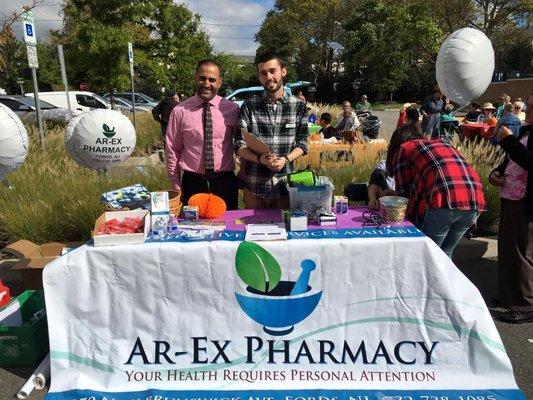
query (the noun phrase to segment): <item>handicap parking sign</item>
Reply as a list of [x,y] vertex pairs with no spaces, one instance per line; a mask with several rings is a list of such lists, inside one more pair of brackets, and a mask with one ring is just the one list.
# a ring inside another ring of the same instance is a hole
[[33,22],[31,21],[25,21],[23,25],[24,31],[24,40],[26,44],[35,44],[37,43],[36,38],[36,34]]

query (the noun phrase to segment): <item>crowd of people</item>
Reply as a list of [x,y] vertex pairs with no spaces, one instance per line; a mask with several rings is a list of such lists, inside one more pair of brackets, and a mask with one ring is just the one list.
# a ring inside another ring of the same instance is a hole
[[[160,119],[165,140],[167,168],[173,189],[181,191],[184,204],[195,193],[208,192],[221,196],[230,210],[238,208],[238,191],[242,188],[245,207],[249,209],[288,208],[290,203],[286,187],[286,175],[293,170],[293,162],[308,152],[308,125],[310,113],[304,100],[286,92],[283,83],[287,70],[279,54],[267,51],[257,57],[258,78],[265,90],[259,95],[247,99],[241,107],[217,95],[222,83],[220,66],[215,60],[205,59],[198,63],[195,76],[196,95],[179,103],[170,92],[154,111],[154,117]],[[370,208],[378,208],[380,196],[395,194],[409,199],[407,217],[451,257],[460,239],[486,209],[486,205],[480,176],[455,147],[436,136],[442,115],[451,115],[452,108],[437,87],[433,95],[425,99],[420,109],[408,103],[400,113],[399,124],[391,138],[387,153],[373,172],[368,185],[348,185],[345,192],[351,200],[366,200]],[[490,176],[491,183],[501,187],[502,198],[499,245],[500,263],[500,302],[510,311],[501,318],[509,322],[519,323],[533,321],[533,205],[532,142],[528,140],[533,120],[532,107],[528,107],[524,125],[506,122],[510,114],[516,117],[515,104],[524,110],[522,102],[511,104],[507,97],[501,96],[507,103],[501,104],[500,121],[495,130],[497,141],[509,157]],[[339,133],[356,130],[360,124],[355,110],[371,111],[367,96],[363,96],[353,109],[348,100],[342,104],[342,113],[333,127],[331,113],[322,113],[318,119],[324,138],[338,137]],[[498,115],[498,110],[489,103],[482,107],[474,102],[465,119],[471,120]],[[235,174],[235,155],[241,160],[239,174]],[[533,104],[533,95],[527,104]]]
[[[481,179],[474,169],[462,156],[459,151],[431,129],[442,125],[443,116],[453,118],[451,105],[446,105],[437,89],[433,96],[426,99],[422,107],[422,124],[417,106],[407,103],[400,112],[398,127],[392,135],[385,160],[381,160],[371,174],[368,185],[350,184],[345,187],[345,194],[352,200],[367,201],[370,208],[379,208],[378,198],[392,193],[409,198],[407,217],[451,257],[459,241],[486,208]],[[500,98],[507,103],[497,105],[501,108],[499,119],[497,109],[489,103],[485,103],[481,111],[479,103],[473,103],[464,119],[479,121],[481,117],[497,119],[493,143],[498,144],[506,154],[506,160],[491,173],[489,179],[492,184],[500,187],[501,205],[498,241],[499,273],[499,304],[509,311],[500,317],[503,321],[514,323],[533,322],[533,182],[533,144],[530,140],[533,118],[533,92],[529,97],[523,121],[518,117],[525,107],[521,100],[511,103],[509,96],[503,94]]]

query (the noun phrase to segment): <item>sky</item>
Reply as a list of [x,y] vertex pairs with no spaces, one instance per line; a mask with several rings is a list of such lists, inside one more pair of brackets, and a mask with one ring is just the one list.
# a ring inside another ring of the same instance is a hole
[[[183,3],[193,12],[201,15],[202,28],[208,33],[216,51],[245,55],[254,55],[258,44],[253,41],[254,34],[258,31],[267,11],[273,7],[274,0],[182,0],[175,3]],[[50,29],[60,29],[62,25],[61,17],[59,13],[60,7],[60,0],[46,0],[46,5],[34,9],[34,15],[36,34],[39,39],[45,39]],[[28,0],[0,0],[0,23],[8,16],[29,2]],[[21,27],[19,23],[14,26],[15,32],[19,38],[22,36]]]

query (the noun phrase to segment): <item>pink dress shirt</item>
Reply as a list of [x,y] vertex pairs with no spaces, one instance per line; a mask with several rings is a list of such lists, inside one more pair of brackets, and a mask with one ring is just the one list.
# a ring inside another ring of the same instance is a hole
[[[166,136],[166,158],[168,175],[172,185],[172,189],[181,190],[181,171],[188,171],[201,174],[205,173],[203,148],[204,144],[204,137],[202,116],[203,112],[203,99],[196,95],[178,104],[173,110],[169,119]],[[239,109],[238,105],[217,95],[210,101],[213,130],[213,142],[214,168],[215,172],[228,171],[233,171],[235,166],[233,157],[234,151],[233,142],[236,132]]]

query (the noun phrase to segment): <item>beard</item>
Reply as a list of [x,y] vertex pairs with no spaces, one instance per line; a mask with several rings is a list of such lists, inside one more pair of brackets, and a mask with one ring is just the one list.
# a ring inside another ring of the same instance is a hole
[[281,88],[283,83],[282,82],[278,82],[273,86],[271,87],[269,86],[271,82],[265,82],[267,83],[263,84],[264,89],[269,93],[275,93]]

